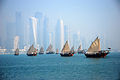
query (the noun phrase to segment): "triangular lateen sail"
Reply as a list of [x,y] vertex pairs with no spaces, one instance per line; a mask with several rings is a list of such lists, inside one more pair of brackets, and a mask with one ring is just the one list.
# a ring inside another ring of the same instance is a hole
[[89,47],[87,52],[97,52],[101,50],[100,45],[100,39],[97,37],[92,43],[90,47]]
[[53,46],[50,44],[46,51],[49,52],[53,52]]
[[67,40],[61,52],[64,53],[69,53],[70,51],[69,45]]
[[44,48],[42,46],[40,49],[40,53],[44,53]]
[[33,45],[31,46],[30,47],[28,51],[27,54],[32,54],[35,49]]

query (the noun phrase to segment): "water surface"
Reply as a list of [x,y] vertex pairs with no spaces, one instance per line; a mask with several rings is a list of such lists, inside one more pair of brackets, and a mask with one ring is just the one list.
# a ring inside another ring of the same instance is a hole
[[46,54],[34,56],[28,56],[24,54],[18,56],[10,55],[0,55],[0,80],[120,80],[120,53],[115,53],[115,52],[110,54],[104,58],[87,58],[82,54],[76,54],[72,57],[62,57],[58,54]]

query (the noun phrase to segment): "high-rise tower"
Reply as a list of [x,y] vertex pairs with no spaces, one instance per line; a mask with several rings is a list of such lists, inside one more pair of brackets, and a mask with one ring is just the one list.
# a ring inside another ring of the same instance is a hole
[[[59,49],[60,51],[63,47],[64,43],[64,27],[63,20],[58,20],[56,27],[55,38],[56,44],[55,42],[55,47]],[[59,41],[59,42],[58,43],[58,41]]]
[[33,32],[34,36],[34,43],[37,48],[37,18],[33,17],[31,17],[32,21]]
[[43,37],[43,41],[44,49],[46,50],[49,44],[49,40],[48,42],[49,38],[49,31],[48,27],[50,27],[48,25],[49,21],[47,17],[45,15],[43,25],[43,34],[44,32]]
[[37,43],[41,46],[43,46],[43,23],[42,25],[43,21],[43,14],[40,12],[36,12],[35,14],[35,18],[37,18]]

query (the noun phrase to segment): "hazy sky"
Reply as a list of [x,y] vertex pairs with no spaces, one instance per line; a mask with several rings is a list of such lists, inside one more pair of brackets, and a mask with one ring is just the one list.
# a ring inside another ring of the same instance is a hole
[[0,0],[0,39],[1,37],[4,41],[5,33],[5,25],[9,22],[14,22],[15,20],[15,14],[17,11],[22,13],[23,17],[25,21],[23,22],[27,23],[28,19],[30,16],[34,16],[35,12],[39,12],[43,13],[43,15],[48,17],[49,18],[50,30],[54,30],[58,19],[63,19],[65,25],[69,26],[70,28],[71,33],[77,33],[78,31],[80,32],[80,36],[84,37],[87,41],[88,46],[90,45],[91,41],[93,41],[96,37],[97,35],[101,37],[99,38],[104,38],[104,42],[107,43],[106,47],[111,47],[114,49],[119,49],[120,51],[120,38],[119,34],[120,28],[120,0]]

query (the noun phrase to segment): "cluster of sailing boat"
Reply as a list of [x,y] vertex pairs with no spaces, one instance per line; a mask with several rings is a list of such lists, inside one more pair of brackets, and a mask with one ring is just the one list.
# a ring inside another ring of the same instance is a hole
[[[90,58],[88,57],[93,58],[99,58],[104,57],[108,54],[109,54],[111,48],[108,48],[108,50],[101,50],[100,45],[100,39],[97,37],[92,43],[90,47],[89,47],[87,51],[81,49],[81,44],[76,52],[74,49],[74,48],[73,46],[70,50],[70,48],[67,40],[65,44],[65,46],[64,44],[62,51],[61,49],[61,53],[60,54],[57,48],[56,50],[56,54],[59,54],[63,57],[68,57],[72,56],[77,53],[79,54],[83,54],[87,57]],[[38,50],[35,48],[34,48],[33,44],[32,47],[31,45],[27,52],[27,55],[30,56],[36,56],[38,54]],[[50,44],[46,51],[46,54],[55,54],[55,52],[53,50],[53,46]],[[44,48],[42,47],[41,46],[39,54],[44,54]],[[15,52],[15,55],[19,55],[19,49],[17,48]]]

